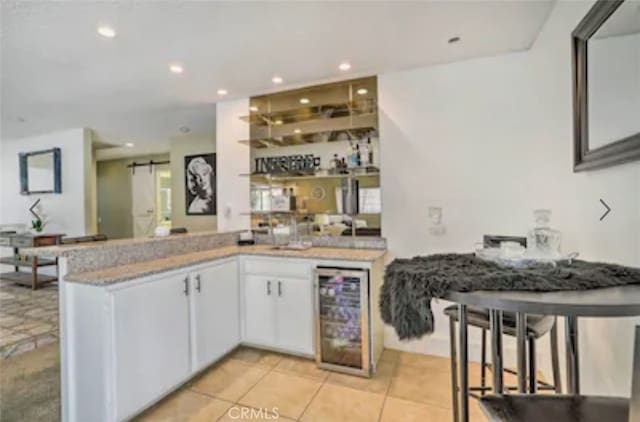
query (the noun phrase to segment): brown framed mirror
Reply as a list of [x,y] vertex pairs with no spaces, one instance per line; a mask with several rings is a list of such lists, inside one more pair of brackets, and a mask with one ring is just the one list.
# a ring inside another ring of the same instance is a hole
[[640,159],[640,2],[631,0],[598,0],[572,33],[574,126],[574,172],[608,167]]

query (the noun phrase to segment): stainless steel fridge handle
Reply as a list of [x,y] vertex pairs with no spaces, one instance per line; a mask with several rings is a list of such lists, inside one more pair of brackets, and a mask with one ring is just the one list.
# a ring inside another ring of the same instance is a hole
[[271,295],[271,280],[268,280],[267,283],[267,295]]
[[195,276],[196,282],[196,290],[199,292],[201,292],[201,277],[199,274]]
[[282,296],[282,285],[281,281],[278,281],[278,296]]
[[184,285],[184,289],[183,292],[185,296],[188,296],[189,292],[189,287],[188,282],[189,284],[189,279],[190,278],[186,277],[185,278],[183,281]]

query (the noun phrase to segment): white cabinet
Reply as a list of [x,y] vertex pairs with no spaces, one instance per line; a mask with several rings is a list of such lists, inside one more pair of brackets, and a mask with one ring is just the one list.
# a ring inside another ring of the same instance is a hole
[[246,260],[243,283],[244,342],[307,355],[314,355],[314,316],[313,283],[311,279],[311,265],[297,262],[290,266],[291,260],[283,259],[257,260]]
[[239,291],[238,268],[237,261],[231,261],[195,270],[190,274],[191,326],[192,372],[197,372],[214,362],[239,344],[240,338]]
[[190,374],[189,359],[189,301],[185,291],[188,282],[187,275],[173,275],[129,288],[115,291],[112,297],[112,302],[115,379],[114,390],[116,405],[116,420],[123,420],[133,415],[182,381]]
[[242,342],[310,356],[314,354],[314,305],[312,269],[315,265],[311,261],[283,258],[235,257],[106,286],[67,282],[61,284],[62,419],[71,422],[93,421],[110,422],[129,419],[154,403],[188,380],[194,374],[217,360]]
[[273,287],[274,281],[268,276],[255,275],[247,274],[244,279],[244,316],[245,336],[244,340],[251,343],[274,347],[276,346],[275,315],[275,305],[273,293]]
[[279,348],[310,355],[314,353],[314,317],[313,284],[311,280],[305,279],[277,278],[276,315],[277,344]]

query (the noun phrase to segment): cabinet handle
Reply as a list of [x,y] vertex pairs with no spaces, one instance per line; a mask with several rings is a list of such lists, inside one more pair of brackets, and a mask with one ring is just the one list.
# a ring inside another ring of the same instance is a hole
[[188,296],[189,294],[189,278],[187,277],[185,277],[184,281],[183,279],[184,285],[184,290],[183,292],[185,296]]
[[201,277],[199,274],[195,276],[196,282],[196,290],[199,292],[201,292]]
[[282,285],[281,281],[278,281],[278,296],[282,296]]
[[269,279],[267,282],[267,295],[271,295],[271,282]]

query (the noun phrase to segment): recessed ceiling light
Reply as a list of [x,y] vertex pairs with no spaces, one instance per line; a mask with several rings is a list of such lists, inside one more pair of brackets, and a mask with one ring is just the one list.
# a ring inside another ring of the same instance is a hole
[[173,73],[179,74],[183,73],[184,69],[182,65],[178,64],[171,64],[169,67],[170,71]]
[[184,133],[188,133],[192,130],[190,128],[186,126],[183,126],[179,128],[180,132]]
[[125,143],[125,147],[131,148],[135,146],[134,145],[133,143]]
[[456,36],[451,38],[448,41],[449,45],[450,44],[456,43],[460,41],[460,37]]
[[228,94],[228,91],[225,89],[218,89],[217,94],[221,96],[223,96]]
[[283,83],[283,78],[279,76],[275,76],[272,78],[272,82],[275,84],[279,84]]
[[104,25],[102,25],[97,28],[97,33],[106,38],[113,38],[117,35],[115,31],[112,27]]
[[274,121],[274,125],[282,125],[283,123],[283,121],[279,119]]
[[347,71],[351,69],[351,67],[350,63],[346,62],[344,62],[339,65],[339,69],[343,71]]
[[364,88],[361,88],[357,90],[357,94],[360,95],[366,95],[368,92],[368,90]]
[[299,134],[301,133],[301,129],[296,128],[295,130],[294,128],[294,133]]
[[257,112],[259,110],[257,106],[250,106],[249,109],[252,112]]
[[302,98],[298,101],[302,104],[309,104],[310,102],[311,101],[307,98]]

